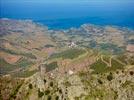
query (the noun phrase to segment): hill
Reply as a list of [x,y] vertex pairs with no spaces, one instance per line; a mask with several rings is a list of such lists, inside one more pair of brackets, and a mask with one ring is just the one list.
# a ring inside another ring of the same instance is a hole
[[51,30],[46,27],[32,21],[28,20],[22,20],[0,19],[0,83],[0,100],[64,100],[133,100],[134,96],[134,54],[133,50],[134,30],[130,29],[111,26],[106,26],[104,27],[87,24],[82,25],[78,28],[72,28],[65,30]]

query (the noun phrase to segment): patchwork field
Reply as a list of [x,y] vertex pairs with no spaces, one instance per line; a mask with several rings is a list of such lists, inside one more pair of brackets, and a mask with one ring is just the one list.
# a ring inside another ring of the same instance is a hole
[[40,25],[35,23],[31,21],[24,20],[20,20],[0,19],[0,28],[3,31],[0,31],[0,100],[133,100],[134,96],[134,54],[133,50],[134,30],[125,28],[121,28],[110,26],[106,26],[102,27],[88,24],[83,25],[78,28],[72,28],[65,30],[50,30],[45,26]]

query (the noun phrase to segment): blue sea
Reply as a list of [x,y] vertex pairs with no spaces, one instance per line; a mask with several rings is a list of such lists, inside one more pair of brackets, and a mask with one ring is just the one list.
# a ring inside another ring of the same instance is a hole
[[54,29],[64,29],[72,27],[78,27],[83,24],[88,23],[98,25],[112,25],[116,26],[132,28],[134,29],[134,2],[133,0],[129,0],[129,2],[127,2],[127,0],[123,2],[117,0],[118,2],[73,2],[48,2],[25,2],[20,1],[16,2],[11,0],[10,2],[4,2],[4,0],[1,1],[3,2],[0,2],[0,18],[23,19],[21,20],[28,19],[35,21],[33,22],[38,22],[44,25],[47,25],[49,28]]

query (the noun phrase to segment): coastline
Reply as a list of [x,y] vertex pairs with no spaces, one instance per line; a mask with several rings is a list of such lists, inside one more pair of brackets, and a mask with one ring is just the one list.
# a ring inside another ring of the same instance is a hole
[[[108,26],[111,27],[120,29],[133,30],[134,30],[134,25],[128,25],[130,26],[125,25],[127,26],[123,25],[118,25],[110,24],[100,23],[96,24],[92,22],[90,22],[92,23],[88,22],[78,23],[80,22],[72,23],[71,24],[65,20],[70,20],[70,21],[73,19],[60,19],[56,21],[57,20],[41,20],[27,19],[22,19],[8,18],[0,18],[0,20],[9,20],[24,21],[29,21],[30,23],[30,21],[39,25],[46,27],[50,30],[67,30],[72,28],[76,28],[77,29],[81,27],[83,25],[89,25],[98,27],[103,28]],[[64,21],[66,22],[63,22]]]

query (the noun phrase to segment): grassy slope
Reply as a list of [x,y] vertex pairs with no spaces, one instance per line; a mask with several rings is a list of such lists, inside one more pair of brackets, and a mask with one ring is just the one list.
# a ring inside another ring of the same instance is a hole
[[84,50],[76,49],[70,49],[65,51],[64,51],[60,53],[54,54],[50,57],[50,59],[59,58],[68,59],[72,59],[76,58],[80,55],[85,53],[85,51]]
[[23,69],[28,67],[32,65],[33,64],[35,63],[29,61],[26,59],[21,59],[15,64],[14,65],[12,64],[7,63],[4,59],[0,59],[0,71],[1,69],[0,74],[6,74],[12,72],[10,71],[15,71],[17,69],[22,68],[20,69],[24,68]]
[[94,73],[103,73],[111,71],[114,71],[118,69],[123,69],[124,65],[120,64],[120,63],[113,59],[112,60],[112,66],[110,67],[105,64],[100,58],[99,60],[95,62],[95,63],[91,65],[91,69],[95,70],[94,71]]

